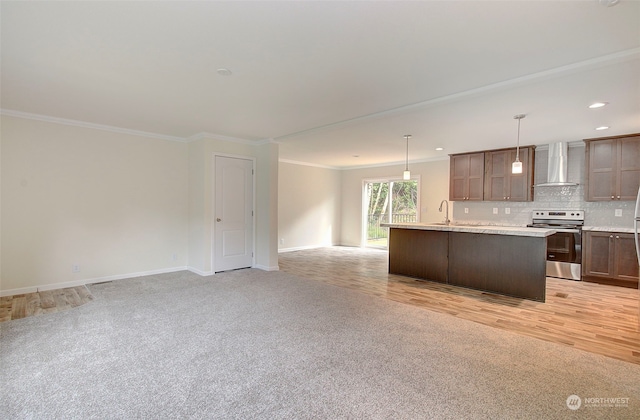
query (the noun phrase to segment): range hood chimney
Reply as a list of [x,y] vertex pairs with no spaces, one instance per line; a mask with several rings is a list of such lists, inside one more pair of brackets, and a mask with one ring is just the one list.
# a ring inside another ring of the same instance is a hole
[[548,174],[546,183],[538,184],[535,187],[554,186],[575,186],[579,184],[572,182],[568,182],[568,146],[567,142],[549,143],[548,150]]

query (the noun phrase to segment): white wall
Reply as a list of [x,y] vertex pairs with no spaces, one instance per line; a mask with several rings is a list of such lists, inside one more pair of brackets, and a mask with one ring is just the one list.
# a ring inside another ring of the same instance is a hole
[[[271,142],[259,145],[208,138],[185,143],[82,127],[19,118],[3,115],[1,130],[1,215],[0,296],[162,272],[189,269],[201,274],[212,274],[212,256],[213,229],[212,220],[213,184],[212,162],[215,153],[253,158],[256,163],[256,226],[255,267],[277,271],[277,237],[278,145]],[[80,272],[72,272],[72,265],[80,265]]]
[[[397,178],[402,176],[404,165],[390,166],[345,170],[342,175],[342,221],[341,244],[347,246],[362,246],[362,199],[363,181],[369,179]],[[437,211],[441,200],[448,199],[449,179],[449,159],[430,162],[410,163],[411,177],[420,176],[420,222],[436,222],[444,219],[444,214]]]
[[341,171],[337,170],[296,164],[281,161],[279,165],[278,190],[278,236],[279,240],[278,249],[282,251],[336,245],[340,243],[341,218]]
[[[1,137],[2,244],[0,291],[4,294],[81,284],[98,279],[114,278],[142,273],[184,269],[187,263],[188,211],[187,145],[183,143],[12,117],[2,116]],[[80,265],[80,272],[71,272],[74,264]]]

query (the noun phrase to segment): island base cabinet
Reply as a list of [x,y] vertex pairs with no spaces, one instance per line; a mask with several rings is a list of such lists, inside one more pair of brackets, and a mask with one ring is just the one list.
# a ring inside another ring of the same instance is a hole
[[546,238],[533,237],[477,234],[450,232],[449,241],[449,284],[544,302],[546,285]]
[[448,232],[427,231],[407,229],[390,229],[389,244],[389,273],[429,280],[443,283],[447,283],[448,255]]
[[390,228],[389,245],[389,273],[443,283],[515,297],[544,302],[546,283],[546,237],[483,234],[398,228]]

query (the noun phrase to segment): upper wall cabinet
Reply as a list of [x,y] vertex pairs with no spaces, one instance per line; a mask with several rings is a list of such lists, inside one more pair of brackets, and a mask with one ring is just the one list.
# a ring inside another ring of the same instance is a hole
[[465,200],[474,201],[479,201],[483,200],[484,171],[484,165],[485,163],[484,152],[467,154],[451,155],[450,160],[450,178],[449,201],[461,201]]
[[534,162],[535,146],[520,147],[520,160],[523,164],[523,174],[511,174],[511,167],[516,155],[516,148],[494,150],[472,153],[450,155],[450,182],[449,201],[531,201],[533,197]]
[[519,153],[519,159],[523,165],[523,169],[521,174],[511,174],[512,163],[516,160],[516,149],[508,149],[489,151],[484,152],[485,158],[484,200],[489,201],[532,201],[533,197],[534,161],[535,149],[532,145],[527,147],[521,147]]
[[628,135],[584,140],[586,145],[585,151],[586,155],[586,175],[585,179],[586,187],[585,200],[590,201],[635,200],[640,186],[640,133]]

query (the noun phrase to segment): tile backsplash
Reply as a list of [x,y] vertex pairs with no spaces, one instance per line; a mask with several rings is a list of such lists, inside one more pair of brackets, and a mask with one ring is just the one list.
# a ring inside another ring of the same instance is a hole
[[[453,220],[459,222],[498,225],[513,225],[524,226],[531,222],[532,209],[576,209],[585,211],[585,226],[598,227],[618,227],[631,228],[633,224],[633,214],[635,207],[635,202],[631,201],[607,202],[585,202],[584,195],[585,148],[583,142],[569,143],[568,156],[568,180],[579,184],[575,186],[534,187],[534,202],[467,202],[459,201],[453,203]],[[548,149],[543,146],[538,146],[535,153],[535,184],[546,182],[547,172]],[[617,209],[621,210],[622,215],[618,217],[614,216]],[[464,213],[466,207],[469,213]],[[497,208],[497,214],[493,213]]]

